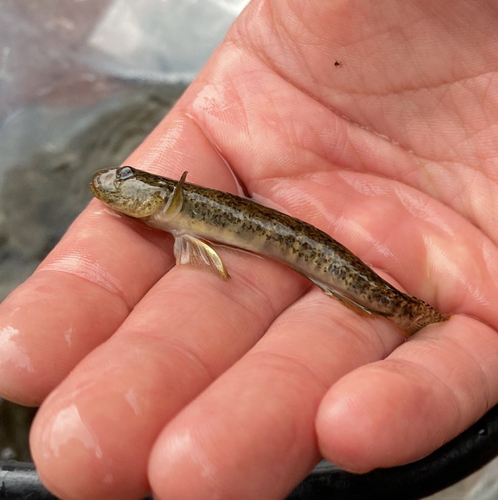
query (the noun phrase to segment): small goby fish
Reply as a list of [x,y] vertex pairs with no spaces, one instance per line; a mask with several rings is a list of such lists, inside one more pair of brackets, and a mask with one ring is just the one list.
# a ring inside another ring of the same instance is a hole
[[222,261],[216,252],[205,240],[209,240],[273,258],[285,264],[310,280],[327,294],[361,315],[369,316],[375,314],[389,319],[409,336],[427,325],[448,319],[425,302],[398,290],[383,279],[344,246],[322,231],[303,221],[239,196],[199,186],[185,182],[187,171],[178,182],[126,166],[101,170],[95,173],[90,186],[94,196],[115,210],[129,216],[143,220],[147,225],[170,232],[175,237],[174,252],[178,264],[206,265],[225,281],[230,277]]

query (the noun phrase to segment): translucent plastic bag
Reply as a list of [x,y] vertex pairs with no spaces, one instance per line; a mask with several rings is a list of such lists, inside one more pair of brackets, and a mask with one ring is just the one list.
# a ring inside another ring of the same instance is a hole
[[125,0],[114,0],[89,39],[89,47],[93,49],[90,59],[91,63],[121,77],[174,82],[192,80],[214,49],[224,36],[231,23],[249,0],[139,0],[132,2]]
[[91,197],[87,184],[93,170],[121,163],[167,112],[225,35],[229,26],[248,0],[17,0],[3,0],[0,16],[0,300],[29,274],[59,239]]

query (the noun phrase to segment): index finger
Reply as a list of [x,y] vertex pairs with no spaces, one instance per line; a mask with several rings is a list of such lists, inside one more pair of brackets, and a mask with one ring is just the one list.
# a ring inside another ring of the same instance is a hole
[[[134,306],[164,273],[174,265],[171,249],[172,239],[131,220],[123,225],[123,217],[113,213],[95,199],[74,222],[62,240],[27,281],[10,294],[0,305],[0,348],[3,355],[0,364],[0,395],[21,404],[38,405],[81,359],[112,335]],[[234,190],[235,184],[226,167],[198,127],[179,110],[180,102],[128,160],[131,164],[174,177],[184,170],[190,170],[193,182],[213,184],[213,177],[219,189]]]

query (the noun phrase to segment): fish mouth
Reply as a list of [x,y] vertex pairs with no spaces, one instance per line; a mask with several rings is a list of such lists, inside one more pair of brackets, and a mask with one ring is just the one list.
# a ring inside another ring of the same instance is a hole
[[116,176],[116,169],[103,169],[105,170],[100,170],[94,173],[92,177],[92,180],[89,185],[92,192],[95,197],[101,200],[105,200],[107,194],[117,192],[117,188],[115,184]]

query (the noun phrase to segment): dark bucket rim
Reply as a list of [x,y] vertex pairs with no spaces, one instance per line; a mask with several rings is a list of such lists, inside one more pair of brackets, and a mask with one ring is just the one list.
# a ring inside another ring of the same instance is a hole
[[[378,469],[363,475],[349,473],[339,469],[330,464],[320,464],[288,495],[287,500],[366,500],[400,500],[417,500],[437,492],[458,482],[481,468],[498,455],[498,404],[467,430],[428,456],[414,463],[387,469]],[[0,462],[0,499],[16,500],[26,498],[35,498],[39,500],[53,500],[57,498],[45,489],[41,482],[33,463],[20,462],[9,460]]]

